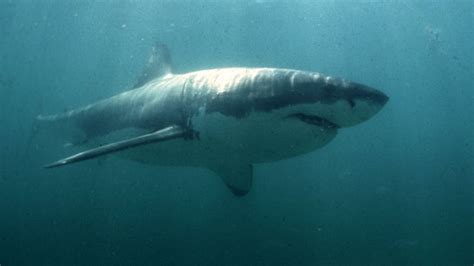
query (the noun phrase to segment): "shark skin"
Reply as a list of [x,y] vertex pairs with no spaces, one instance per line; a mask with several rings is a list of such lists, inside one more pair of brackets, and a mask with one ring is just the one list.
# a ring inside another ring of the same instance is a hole
[[[381,110],[389,99],[383,92],[362,84],[313,72],[289,69],[267,68],[227,68],[203,70],[182,74],[172,74],[169,50],[158,42],[152,49],[151,55],[137,84],[130,90],[78,109],[55,115],[37,116],[40,121],[59,124],[77,129],[82,133],[85,140],[100,139],[110,144],[90,149],[46,166],[52,168],[112,154],[144,163],[168,166],[206,167],[219,175],[232,192],[238,196],[247,195],[252,185],[254,164],[276,161],[311,152],[329,143],[340,129],[353,126],[368,120]],[[131,130],[135,130],[133,134],[128,133],[117,140],[109,137]]]

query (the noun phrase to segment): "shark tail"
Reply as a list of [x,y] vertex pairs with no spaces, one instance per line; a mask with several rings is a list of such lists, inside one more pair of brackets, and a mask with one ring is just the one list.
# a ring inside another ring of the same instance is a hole
[[78,110],[74,110],[66,112],[48,115],[43,115],[43,114],[36,116],[36,123],[39,128],[43,131],[47,132],[56,138],[60,139],[69,143],[73,143],[75,144],[84,142],[85,139],[88,139],[87,133],[78,123]]

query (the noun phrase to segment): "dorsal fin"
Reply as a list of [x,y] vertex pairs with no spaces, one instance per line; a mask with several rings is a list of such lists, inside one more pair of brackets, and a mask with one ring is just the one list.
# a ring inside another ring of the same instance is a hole
[[151,80],[159,77],[167,75],[172,73],[171,64],[171,57],[167,46],[160,42],[156,42],[151,49],[150,55],[146,64],[142,72],[133,88],[141,87],[142,86]]

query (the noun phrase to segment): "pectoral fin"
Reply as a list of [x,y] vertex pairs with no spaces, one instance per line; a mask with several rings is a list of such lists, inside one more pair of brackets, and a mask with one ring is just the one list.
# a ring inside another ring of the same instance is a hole
[[224,182],[231,191],[235,196],[243,196],[247,194],[250,190],[252,185],[253,175],[253,168],[252,164],[240,164],[228,163],[224,163],[216,166],[211,167],[211,170],[221,177]]
[[73,163],[91,159],[116,152],[135,147],[152,143],[160,142],[187,136],[193,133],[188,130],[182,127],[178,126],[171,126],[166,128],[147,134],[132,138],[117,142],[112,143],[99,147],[85,151],[63,159],[57,161],[51,164],[45,166],[45,168],[52,168],[61,166]]

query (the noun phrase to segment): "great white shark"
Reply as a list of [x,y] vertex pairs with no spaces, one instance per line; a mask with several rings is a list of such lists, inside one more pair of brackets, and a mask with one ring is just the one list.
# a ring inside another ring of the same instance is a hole
[[206,167],[219,175],[234,194],[240,196],[248,193],[252,184],[254,164],[276,161],[307,153],[322,147],[335,137],[339,129],[356,125],[367,120],[379,112],[389,99],[383,92],[362,84],[313,72],[288,69],[268,68],[227,68],[203,70],[184,74],[172,74],[169,50],[163,44],[157,43],[153,48],[147,64],[137,83],[131,90],[81,108],[55,115],[38,116],[39,120],[57,123],[81,131],[83,141],[75,144],[91,146],[95,138],[110,143],[89,149],[45,166],[49,169],[114,153],[120,156],[145,163],[172,166]]

